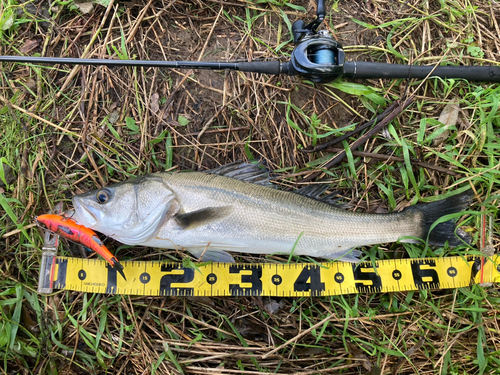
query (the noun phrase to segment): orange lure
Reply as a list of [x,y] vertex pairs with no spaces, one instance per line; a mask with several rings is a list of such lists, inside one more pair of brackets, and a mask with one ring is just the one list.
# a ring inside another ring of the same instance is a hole
[[99,254],[111,264],[122,276],[126,280],[123,270],[123,266],[118,261],[103,244],[95,232],[88,228],[78,224],[74,220],[59,215],[49,214],[37,216],[36,220],[39,226],[72,241],[83,245]]

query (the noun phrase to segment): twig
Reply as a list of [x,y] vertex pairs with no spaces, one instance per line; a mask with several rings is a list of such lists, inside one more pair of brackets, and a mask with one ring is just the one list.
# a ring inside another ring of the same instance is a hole
[[[357,151],[355,150],[351,153],[356,156],[366,157],[375,159],[386,160],[390,162],[404,162],[404,158],[392,155],[379,154],[366,152],[362,151]],[[436,165],[415,160],[409,160],[413,165],[420,166],[424,168],[433,170],[437,171],[441,173],[445,173],[454,176],[460,176],[460,173],[441,167]],[[344,151],[344,149],[336,147],[326,149],[331,152],[337,152]]]
[[319,322],[315,324],[309,328],[303,331],[291,339],[261,357],[264,359],[272,355],[291,343],[295,342],[295,341],[311,332],[313,330],[321,326],[330,320],[335,318],[335,313],[330,314],[330,315]]
[[0,94],[0,101],[4,102],[7,106],[11,107],[29,116],[57,129],[70,135],[75,137],[80,138],[80,135],[76,133],[70,131],[45,119],[37,115],[18,106],[12,103],[8,100],[2,96]]
[[399,359],[397,363],[393,366],[392,371],[392,375],[397,375],[399,369],[407,359],[408,359],[418,350],[422,347],[425,342],[425,336],[422,336],[416,344],[404,353],[404,356]]
[[315,147],[309,146],[301,151],[309,153],[320,151],[343,141],[369,127],[375,123],[377,123],[384,119],[385,117],[391,113],[398,104],[396,100],[380,114],[371,120],[361,125],[354,130],[345,134],[345,135],[338,137],[331,141],[319,145]]
[[[199,141],[202,135],[206,132],[208,128],[211,124],[219,115],[222,111],[222,110],[226,108],[226,107],[224,104],[216,113],[216,114],[212,116],[213,117],[209,119],[203,127],[200,132],[198,132],[197,136],[197,140]],[[226,130],[225,128],[224,130]]]
[[[394,104],[396,104],[393,111],[389,114],[381,121],[364,135],[355,141],[350,147],[351,150],[354,150],[361,145],[365,143],[373,136],[377,133],[388,124],[408,107],[414,100],[414,96],[410,96],[402,105],[401,100],[397,100]],[[332,167],[342,161],[346,155],[345,149],[337,155],[331,160],[325,164],[322,168],[324,169],[328,169]],[[315,172],[303,179],[302,182],[307,182],[312,180],[318,177],[322,172]]]
[[151,5],[153,1],[154,0],[150,0],[145,7],[143,7],[137,18],[133,27],[128,36],[127,41],[126,39],[126,44],[129,44],[133,39],[138,29],[142,22],[144,17]]
[[[194,71],[195,70],[191,69],[186,73],[178,73],[183,75],[183,77],[180,82],[171,94],[167,101],[165,105],[165,111],[168,110],[169,106],[172,104],[174,96],[177,92],[183,85],[184,83]],[[221,8],[214,23],[213,24],[211,29],[199,56],[197,60],[198,61],[200,61],[204,54],[209,41],[212,35],[223,9],[222,5]]]
[[[141,332],[142,326],[145,320],[153,301],[153,299],[151,299],[144,312],[142,316],[143,316],[138,326],[135,317],[134,318],[135,324],[137,328],[131,344],[130,346],[130,350],[127,355],[124,362],[116,374],[117,375],[121,374],[125,369],[125,368],[130,360],[131,354],[132,354],[132,350],[138,340],[138,339],[142,338],[142,334]],[[131,303],[130,299],[130,295],[129,298],[129,303]],[[142,342],[140,345],[142,346]]]
[[[246,131],[247,131],[252,127],[248,126],[240,126],[242,127],[226,128],[221,128],[209,130],[205,131],[203,134],[223,133],[229,132]],[[196,136],[200,134],[200,132],[195,132],[193,133],[188,133],[184,135],[186,136]]]
[[11,236],[15,234],[17,234],[23,231],[24,230],[32,228],[37,226],[37,224],[35,222],[34,224],[30,224],[25,226],[21,229],[16,229],[9,232],[3,235],[2,238],[6,238]]
[[[102,20],[100,25],[90,40],[80,58],[85,58],[90,51],[93,45],[100,33],[104,26],[108,16],[114,4],[114,0],[111,0],[106,9],[105,14]],[[59,98],[70,83],[76,74],[80,71],[81,67],[80,65],[75,65],[69,74],[66,78],[58,93],[56,94],[56,98]]]

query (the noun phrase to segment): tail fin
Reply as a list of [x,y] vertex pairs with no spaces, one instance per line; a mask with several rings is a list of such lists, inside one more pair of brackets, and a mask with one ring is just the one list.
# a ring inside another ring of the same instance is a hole
[[464,243],[462,242],[470,243],[471,237],[462,230],[456,228],[454,220],[450,220],[439,224],[432,229],[432,232],[429,233],[431,227],[435,221],[444,216],[450,214],[457,213],[466,209],[471,205],[473,194],[472,188],[464,192],[445,199],[429,203],[418,204],[410,207],[407,209],[420,211],[423,215],[424,226],[423,231],[423,239],[428,238],[428,243],[432,245],[443,246],[447,241],[450,246],[456,246]]

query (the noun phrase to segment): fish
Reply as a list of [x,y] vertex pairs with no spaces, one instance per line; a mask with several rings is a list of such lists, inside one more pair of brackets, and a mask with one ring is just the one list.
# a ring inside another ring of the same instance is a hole
[[102,242],[94,231],[89,228],[78,224],[71,218],[59,215],[51,214],[44,214],[36,217],[35,219],[38,225],[43,229],[48,230],[74,242],[81,244],[101,255],[104,259],[108,261],[110,265],[118,271],[126,281],[126,278],[123,270],[124,268],[117,258],[111,254],[111,253]]
[[471,204],[473,195],[470,189],[442,200],[410,206],[402,211],[385,214],[374,214],[348,211],[318,196],[327,189],[313,185],[293,192],[273,188],[268,172],[259,164],[237,162],[205,172],[161,172],[138,177],[72,197],[76,222],[128,245],[138,245],[158,248],[186,250],[201,261],[234,262],[234,257],[227,252],[239,253],[266,254],[281,253],[353,262],[358,262],[361,252],[357,247],[398,241],[409,242],[427,241],[432,245],[443,246],[446,242],[451,246],[470,243],[471,237],[455,225],[453,220],[440,223],[430,230],[435,221],[446,215],[462,212]]

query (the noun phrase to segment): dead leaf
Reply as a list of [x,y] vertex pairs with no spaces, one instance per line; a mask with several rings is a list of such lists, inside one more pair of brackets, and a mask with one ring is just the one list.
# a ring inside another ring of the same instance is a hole
[[327,350],[325,348],[317,347],[307,347],[305,348],[297,349],[295,353],[300,357],[315,357],[327,354]]
[[32,91],[35,91],[37,86],[36,81],[32,78],[31,77],[27,79],[25,83],[26,87]]
[[388,209],[387,208],[382,206],[383,205],[378,205],[376,209],[372,212],[375,213],[380,214],[384,214],[388,213]]
[[21,313],[21,321],[23,326],[30,332],[35,333],[39,333],[39,329],[38,324],[36,320],[36,315],[34,311],[30,308],[28,308],[23,305],[22,304]]
[[89,2],[77,3],[75,1],[74,5],[79,9],[82,14],[88,14],[92,12],[94,7],[94,4],[91,2]]
[[120,116],[120,113],[116,110],[114,110],[110,115],[108,120],[111,124],[115,124],[118,120]]
[[153,114],[156,114],[159,110],[159,94],[157,93],[155,93],[151,96],[150,101],[150,108]]
[[8,30],[11,28],[14,22],[14,14],[12,13],[4,18],[5,20],[2,25],[1,28],[3,31]]
[[[12,183],[14,181],[15,177],[14,172],[10,166],[10,165],[9,165],[5,163],[2,164],[3,168],[3,172],[5,180],[7,184],[8,185]],[[0,179],[0,187],[6,186],[5,185],[2,179]]]
[[37,47],[39,44],[38,40],[32,39],[31,40],[27,40],[24,44],[20,49],[20,51],[22,54],[26,54],[28,53]]
[[458,119],[458,123],[460,130],[465,130],[469,129],[472,125],[469,121],[469,113],[467,109],[465,108],[460,110],[460,115]]
[[255,341],[268,341],[268,337],[267,333],[265,329],[262,325],[256,323],[253,319],[244,317],[234,320],[234,326],[243,337]]
[[283,300],[279,301],[279,302],[273,299],[269,298],[269,301],[263,305],[264,308],[269,314],[274,315],[278,313],[285,305],[285,303]]
[[350,357],[351,357],[358,362],[361,362],[362,366],[368,371],[372,371],[372,365],[368,358],[363,350],[359,348],[354,344],[350,342],[347,342],[347,347]]
[[392,137],[387,127],[384,127],[381,132],[382,137],[383,137],[388,140],[392,140]]
[[418,342],[412,347],[403,354],[407,357],[401,357],[398,361],[393,367],[392,369],[392,373],[393,375],[397,375],[399,369],[407,358],[409,358],[413,355],[414,355],[416,351],[422,347],[425,341],[425,337],[421,336]]
[[459,110],[460,112],[459,102],[458,98],[454,98],[445,106],[438,120],[440,122],[445,126],[446,130],[441,134],[434,139],[433,144],[435,146],[439,145],[448,139],[450,133],[449,128],[456,125],[458,120]]

